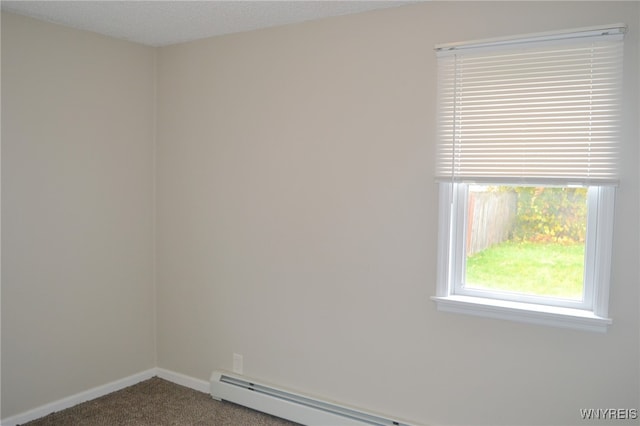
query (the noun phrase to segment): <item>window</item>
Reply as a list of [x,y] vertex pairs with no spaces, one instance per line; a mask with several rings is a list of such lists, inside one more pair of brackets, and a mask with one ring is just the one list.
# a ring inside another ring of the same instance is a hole
[[611,320],[607,317],[615,187],[618,182],[619,115],[622,74],[622,42],[625,25],[615,25],[515,38],[438,46],[439,126],[437,177],[440,187],[439,214],[440,222],[437,296],[433,298],[441,310],[589,330],[605,331]]

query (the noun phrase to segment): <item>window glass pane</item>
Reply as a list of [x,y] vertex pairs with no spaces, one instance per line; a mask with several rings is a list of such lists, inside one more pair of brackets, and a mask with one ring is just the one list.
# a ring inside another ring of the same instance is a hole
[[470,185],[467,209],[465,288],[505,292],[582,301],[584,292],[583,288],[585,241],[587,222],[587,188],[578,187],[486,186]]

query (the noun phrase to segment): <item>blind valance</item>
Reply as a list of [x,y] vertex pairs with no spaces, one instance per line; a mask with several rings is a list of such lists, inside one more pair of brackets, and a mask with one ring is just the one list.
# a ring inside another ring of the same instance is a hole
[[536,184],[616,184],[618,180],[619,127],[623,48],[623,30],[603,32],[593,31],[586,37],[580,31],[542,36],[448,45],[438,48],[439,137],[436,172],[438,180],[478,182]]

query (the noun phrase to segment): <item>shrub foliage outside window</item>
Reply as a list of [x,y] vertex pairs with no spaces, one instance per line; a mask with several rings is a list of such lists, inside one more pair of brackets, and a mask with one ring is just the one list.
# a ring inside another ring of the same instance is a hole
[[517,241],[543,243],[575,244],[585,242],[586,232],[587,204],[587,188],[580,187],[576,188],[568,187],[555,188],[551,187],[508,187],[508,190],[514,190],[517,194],[517,212],[513,238]]

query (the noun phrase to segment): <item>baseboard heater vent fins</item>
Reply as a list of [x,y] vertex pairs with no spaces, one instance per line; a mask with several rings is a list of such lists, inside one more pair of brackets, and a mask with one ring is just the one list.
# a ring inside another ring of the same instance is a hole
[[309,426],[341,426],[358,425],[395,426],[418,426],[401,421],[391,419],[304,395],[265,384],[262,384],[245,377],[216,371],[211,375],[211,394],[214,399],[228,401],[279,417]]

